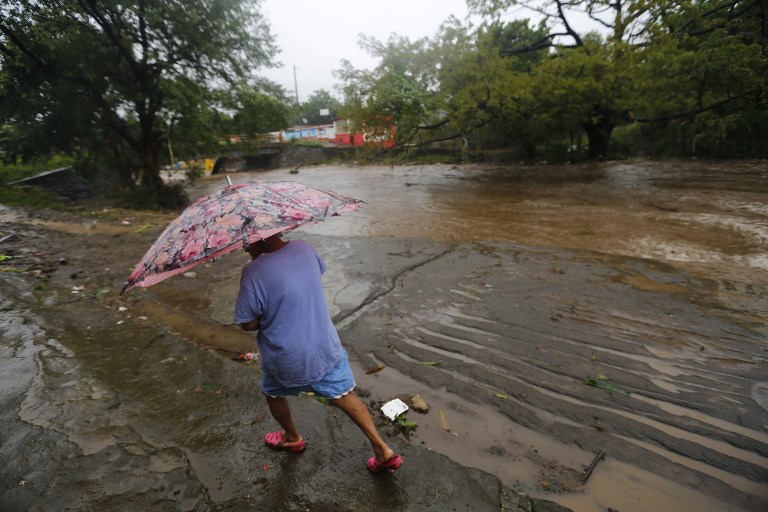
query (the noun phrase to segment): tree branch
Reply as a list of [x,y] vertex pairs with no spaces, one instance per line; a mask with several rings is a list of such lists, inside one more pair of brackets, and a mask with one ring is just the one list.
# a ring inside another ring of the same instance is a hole
[[716,109],[729,103],[749,96],[761,92],[758,90],[752,90],[740,95],[723,100],[707,106],[703,106],[690,111],[654,117],[636,117],[632,120],[636,122],[648,123],[668,121],[690,117],[696,115]]

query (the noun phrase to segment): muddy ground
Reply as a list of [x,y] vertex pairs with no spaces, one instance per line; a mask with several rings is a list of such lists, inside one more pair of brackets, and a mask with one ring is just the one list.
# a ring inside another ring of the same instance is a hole
[[[296,399],[297,417],[311,448],[298,458],[268,451],[260,439],[274,426],[259,395],[257,365],[234,360],[241,353],[255,350],[253,336],[240,332],[230,318],[244,255],[236,253],[150,288],[116,296],[126,276],[173,215],[126,211],[89,205],[67,212],[0,211],[1,357],[2,449],[1,510],[377,510],[493,510],[532,506],[536,511],[561,505],[577,511],[707,510],[759,511],[768,507],[768,342],[764,314],[768,301],[765,242],[768,238],[768,171],[762,162],[733,165],[635,162],[571,168],[478,168],[442,166],[382,168],[315,167],[290,177],[285,170],[231,176],[235,179],[296,179],[364,198],[368,204],[359,212],[289,235],[313,242],[329,266],[325,281],[331,311],[356,368],[359,385],[379,423],[407,462],[395,477],[370,478],[363,466],[369,448],[348,420],[310,397]],[[419,425],[404,433],[375,412],[383,401],[418,394],[431,406],[427,414],[407,413]],[[192,198],[218,187],[222,178],[212,175],[188,187]],[[585,485],[581,472],[602,449],[606,454]]]

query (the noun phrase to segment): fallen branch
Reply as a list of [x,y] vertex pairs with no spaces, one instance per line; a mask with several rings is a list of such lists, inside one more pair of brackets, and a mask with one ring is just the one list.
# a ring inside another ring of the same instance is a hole
[[595,468],[599,462],[601,460],[605,458],[606,453],[604,450],[600,450],[600,451],[595,457],[591,463],[582,473],[582,478],[581,476],[582,483],[586,483],[586,482],[590,477]]
[[149,341],[144,347],[144,349],[146,349],[150,347],[156,340],[164,336],[164,333],[161,333],[155,336],[151,339]]

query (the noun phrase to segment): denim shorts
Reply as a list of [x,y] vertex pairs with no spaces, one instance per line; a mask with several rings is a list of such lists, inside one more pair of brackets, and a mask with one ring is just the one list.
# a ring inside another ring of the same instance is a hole
[[272,398],[288,396],[295,396],[302,392],[314,392],[317,396],[329,399],[334,399],[342,397],[352,391],[356,385],[355,379],[350,366],[346,352],[343,352],[341,359],[322,379],[314,383],[302,386],[294,387],[285,387],[267,371],[262,368],[261,387],[263,392]]

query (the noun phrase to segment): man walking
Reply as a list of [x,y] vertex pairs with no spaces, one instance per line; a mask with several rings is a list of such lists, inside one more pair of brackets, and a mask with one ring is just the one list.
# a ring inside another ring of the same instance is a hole
[[287,396],[312,391],[346,413],[360,429],[370,442],[375,454],[365,464],[371,472],[394,471],[403,463],[403,457],[396,454],[382,439],[365,404],[354,392],[355,382],[346,354],[331,320],[323,292],[321,276],[326,270],[325,264],[312,246],[302,240],[284,241],[279,234],[249,245],[247,249],[253,260],[243,269],[235,311],[235,319],[245,331],[259,331],[257,339],[260,355],[262,374],[261,385],[271,413],[283,430],[266,434],[265,443],[273,449],[295,452],[306,450],[306,443],[293,421]]

